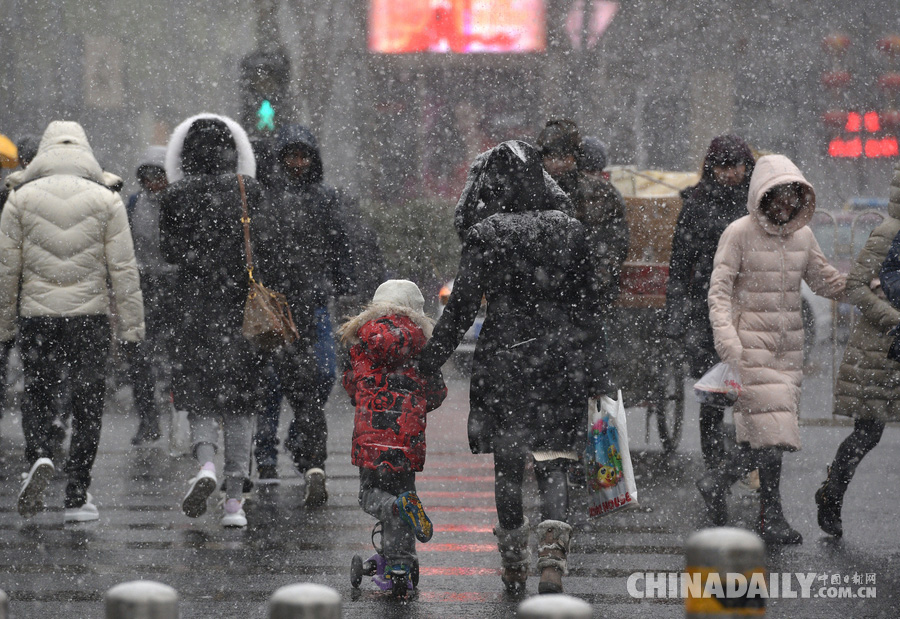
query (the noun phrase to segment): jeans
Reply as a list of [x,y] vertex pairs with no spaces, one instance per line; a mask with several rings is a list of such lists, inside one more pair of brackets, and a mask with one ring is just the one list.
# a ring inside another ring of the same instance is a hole
[[220,418],[224,441],[224,456],[225,462],[224,473],[226,480],[226,498],[240,498],[244,479],[248,473],[250,460],[252,417],[242,413],[224,412],[220,414],[203,414],[192,411],[188,415],[191,430],[194,455],[202,465],[207,458],[199,456],[198,451],[204,450],[208,453],[215,453],[218,443]]
[[359,503],[363,510],[383,523],[382,554],[389,565],[401,563],[411,565],[416,560],[414,531],[392,509],[398,495],[408,491],[415,491],[415,472],[399,473],[384,469],[375,470],[360,468],[360,480]]
[[19,343],[23,364],[25,387],[22,405],[22,417],[26,446],[26,458],[30,466],[40,457],[53,458],[52,426],[55,415],[55,403],[60,391],[68,387],[71,393],[72,432],[69,456],[65,468],[68,478],[65,507],[79,507],[84,503],[91,480],[91,472],[99,444],[106,385],[107,360],[110,342],[110,325],[106,315],[65,317],[27,317],[19,319]]

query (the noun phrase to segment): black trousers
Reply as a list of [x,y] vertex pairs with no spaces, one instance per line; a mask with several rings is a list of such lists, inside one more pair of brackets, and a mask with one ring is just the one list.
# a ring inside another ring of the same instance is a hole
[[106,385],[107,360],[110,341],[110,325],[106,315],[64,317],[29,317],[19,319],[19,344],[23,363],[25,388],[22,406],[23,429],[26,443],[26,458],[31,466],[39,457],[53,457],[52,426],[56,400],[61,390],[67,387],[71,396],[72,432],[69,456],[65,468],[68,478],[65,507],[77,507],[83,504],[91,481],[91,470],[98,450]]
[[850,482],[859,464],[868,452],[872,450],[879,442],[885,428],[885,422],[874,419],[862,419],[856,418],[854,425],[854,429],[851,433],[840,445],[835,455],[829,478],[834,485],[834,490],[842,496]]
[[[508,530],[520,528],[524,523],[524,516],[522,496],[522,488],[527,459],[532,457],[530,451],[520,445],[518,441],[506,436],[497,436],[494,441],[495,499],[500,527]],[[534,468],[540,496],[542,520],[555,520],[566,522],[568,511],[568,485],[567,472],[570,460],[562,459],[535,462]]]
[[285,448],[291,452],[294,463],[298,471],[303,473],[312,468],[324,469],[327,456],[327,422],[325,414],[325,405],[333,383],[333,377],[324,389],[319,378],[314,346],[315,342],[302,339],[295,344],[277,351],[273,359],[274,368],[280,382],[283,395],[287,398],[294,414],[289,427]]
[[141,283],[145,312],[146,337],[136,348],[135,354],[128,359],[129,365],[128,375],[133,387],[134,403],[142,424],[158,430],[159,416],[154,397],[156,383],[162,376],[164,369],[172,357],[173,329],[173,317],[177,315],[177,308],[173,305],[173,277],[141,272]]

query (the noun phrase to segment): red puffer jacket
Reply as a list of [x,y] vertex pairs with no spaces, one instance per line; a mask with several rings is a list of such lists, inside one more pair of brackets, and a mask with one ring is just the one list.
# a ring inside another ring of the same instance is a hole
[[343,385],[355,406],[355,417],[351,456],[353,465],[374,470],[383,466],[395,471],[421,471],[424,465],[426,449],[425,437],[426,413],[438,407],[446,396],[447,390],[442,378],[430,381],[421,376],[410,362],[425,346],[426,338],[421,328],[405,315],[392,314],[368,321],[359,328],[356,335],[360,340],[349,350],[351,367],[343,375]]

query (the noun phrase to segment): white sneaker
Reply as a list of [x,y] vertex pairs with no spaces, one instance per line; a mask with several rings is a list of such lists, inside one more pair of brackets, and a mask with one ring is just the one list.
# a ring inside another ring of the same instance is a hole
[[99,512],[97,506],[92,502],[93,496],[89,493],[87,493],[85,502],[82,506],[74,508],[67,508],[64,512],[64,523],[77,522],[85,522],[99,519]]
[[221,520],[222,527],[234,527],[239,528],[246,527],[248,523],[245,512],[243,508],[243,500],[233,499],[227,499],[224,505],[224,514]]
[[325,480],[326,480],[325,473],[321,468],[311,468],[305,474],[306,485],[305,494],[305,503],[307,507],[318,507],[324,505],[327,501],[328,497]]
[[25,518],[30,518],[43,509],[43,493],[50,481],[55,471],[55,467],[49,458],[44,457],[38,459],[33,465],[28,473],[23,474],[22,487],[18,496],[17,507],[19,514]]
[[207,500],[215,490],[217,486],[217,481],[215,473],[210,470],[201,468],[198,474],[189,481],[189,489],[182,502],[182,510],[185,515],[189,517],[194,518],[201,516],[206,512],[207,506]]

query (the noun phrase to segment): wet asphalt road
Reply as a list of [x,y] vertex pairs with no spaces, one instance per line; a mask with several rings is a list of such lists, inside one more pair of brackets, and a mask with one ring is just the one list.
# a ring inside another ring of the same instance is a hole
[[[518,600],[504,594],[497,572],[499,559],[491,529],[496,520],[491,457],[469,455],[466,446],[467,382],[458,378],[449,380],[450,394],[444,406],[429,417],[427,466],[416,485],[437,530],[431,543],[418,545],[422,572],[419,592],[404,604],[387,598],[366,578],[357,592],[349,585],[349,565],[352,554],[371,555],[369,535],[373,520],[357,507],[357,470],[348,463],[352,412],[345,395],[336,389],[329,404],[328,505],[312,512],[303,507],[303,484],[283,455],[281,462],[282,486],[253,491],[247,510],[250,526],[245,530],[224,530],[219,524],[220,509],[212,505],[205,517],[191,521],[180,513],[179,502],[196,465],[187,456],[171,457],[166,440],[139,451],[127,444],[137,424],[125,389],[110,399],[92,490],[101,515],[99,522],[62,526],[63,479],[57,479],[47,492],[49,510],[26,522],[14,510],[19,473],[24,470],[20,418],[14,409],[0,421],[0,446],[6,459],[0,481],[0,587],[10,595],[10,617],[103,617],[102,593],[116,584],[135,579],[158,580],[179,590],[182,618],[265,618],[267,599],[277,587],[301,581],[326,584],[341,592],[344,617],[513,617]],[[812,496],[837,445],[850,429],[830,425],[826,409],[827,369],[822,378],[809,380],[804,396],[804,416],[817,417],[802,428],[805,450],[785,457],[783,492],[787,517],[806,539],[802,546],[768,551],[769,571],[831,575],[876,574],[876,599],[786,599],[769,601],[768,617],[898,617],[900,538],[897,534],[900,431],[889,425],[881,444],[865,461],[847,495],[844,540],[832,541],[818,531]],[[625,583],[632,572],[680,571],[684,568],[683,543],[692,532],[707,525],[693,482],[701,472],[696,407],[689,398],[685,434],[677,454],[663,459],[653,432],[645,441],[643,411],[629,410],[629,430],[638,478],[640,510],[587,521],[583,491],[575,491],[570,520],[576,528],[565,592],[591,602],[597,617],[683,617],[682,600],[638,600],[629,596]],[[729,504],[736,524],[750,527],[757,509],[754,495],[736,490]],[[528,480],[526,502],[532,523],[538,522],[535,482]],[[528,594],[536,594],[538,577],[529,578]]]

